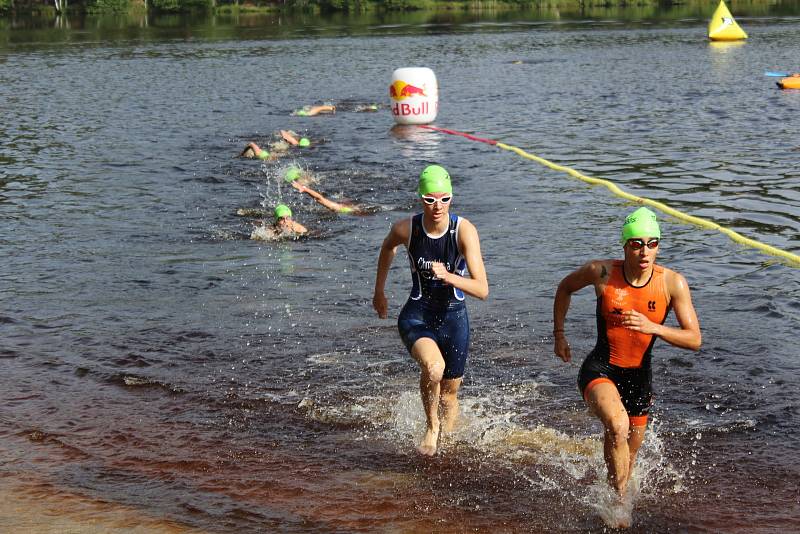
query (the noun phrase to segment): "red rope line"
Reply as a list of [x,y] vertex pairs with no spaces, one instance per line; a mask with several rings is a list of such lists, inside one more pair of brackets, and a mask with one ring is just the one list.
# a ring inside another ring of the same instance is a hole
[[488,139],[475,136],[460,131],[449,129],[441,128],[433,126],[427,125],[418,125],[419,127],[436,131],[452,135],[461,136],[467,138],[467,139],[484,143],[491,145],[496,145],[498,141],[492,139]]

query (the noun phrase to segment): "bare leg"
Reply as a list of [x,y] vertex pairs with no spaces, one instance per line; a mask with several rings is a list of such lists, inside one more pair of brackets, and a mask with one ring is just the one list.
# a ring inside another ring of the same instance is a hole
[[646,424],[639,426],[630,426],[630,434],[628,439],[629,457],[630,458],[628,472],[629,479],[632,476],[638,451],[641,446],[644,439],[647,426]]
[[452,433],[459,416],[459,403],[457,395],[459,389],[462,382],[462,378],[456,379],[442,379],[440,387],[440,403],[442,410],[442,419],[441,423],[442,429],[445,433]]
[[632,462],[628,443],[629,431],[629,420],[628,415],[621,401],[619,394],[615,385],[608,382],[601,382],[593,387],[588,394],[587,401],[589,405],[604,425],[604,455],[608,471],[609,484],[616,489],[619,495],[623,495],[629,476],[629,469]]
[[427,424],[426,432],[421,441],[418,450],[422,455],[433,456],[436,452],[440,428],[440,421],[438,415],[438,410],[440,399],[440,385],[445,366],[443,358],[437,345],[431,338],[419,338],[412,347],[411,355],[419,363],[421,372],[420,381],[420,389],[422,401],[426,416]]

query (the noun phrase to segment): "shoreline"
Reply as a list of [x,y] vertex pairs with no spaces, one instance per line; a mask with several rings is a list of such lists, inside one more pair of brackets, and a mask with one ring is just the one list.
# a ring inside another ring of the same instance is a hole
[[204,531],[169,520],[149,516],[134,508],[111,502],[92,498],[65,489],[57,488],[46,482],[33,482],[28,479],[15,478],[5,472],[0,480],[0,523],[10,532],[35,532],[39,534],[200,534]]
[[[390,0],[386,1],[370,0],[363,1],[345,0],[334,2],[323,0],[302,5],[279,3],[257,5],[251,2],[217,4],[218,0],[203,0],[168,9],[159,9],[141,0],[125,0],[105,7],[74,4],[60,12],[51,4],[31,4],[3,9],[3,0],[0,0],[0,19],[18,16],[33,16],[132,15],[230,15],[234,16],[288,14],[323,16],[335,14],[352,15],[375,13],[398,14],[414,12],[431,13],[463,12],[467,13],[537,11],[567,9],[589,10],[594,9],[621,9],[687,7],[711,11],[718,2],[714,0],[673,0],[666,3],[656,0]],[[740,0],[734,5],[740,10],[746,6],[772,5],[772,0]]]

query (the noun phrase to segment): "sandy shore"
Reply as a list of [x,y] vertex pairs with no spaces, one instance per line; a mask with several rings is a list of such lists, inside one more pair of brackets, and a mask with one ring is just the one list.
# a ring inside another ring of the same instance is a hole
[[199,534],[203,531],[184,526],[172,521],[147,516],[136,510],[121,505],[88,498],[77,494],[59,490],[55,493],[52,488],[46,488],[41,485],[11,479],[6,476],[0,482],[0,522],[5,532],[48,534],[136,533],[169,534],[187,533]]

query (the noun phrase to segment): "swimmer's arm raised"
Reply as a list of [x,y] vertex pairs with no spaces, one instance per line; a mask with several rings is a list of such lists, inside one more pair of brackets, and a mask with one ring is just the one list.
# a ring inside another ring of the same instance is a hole
[[296,147],[299,143],[299,141],[293,133],[293,132],[286,130],[280,130],[280,134],[283,139],[288,143]]
[[408,218],[395,223],[384,240],[381,247],[377,265],[376,278],[373,299],[373,307],[382,319],[388,317],[388,303],[384,293],[385,284],[391,264],[396,254],[397,247],[404,243],[407,243],[410,235],[410,227]]
[[608,268],[604,262],[595,260],[588,262],[565,277],[559,284],[554,298],[553,315],[554,353],[565,362],[569,362],[571,358],[571,349],[567,340],[564,327],[567,313],[571,302],[571,294],[589,285],[597,285],[607,276]]
[[252,151],[253,157],[257,157],[261,154],[262,150],[255,142],[249,142],[242,152],[240,153],[240,157],[244,157],[247,155],[248,151]]
[[447,271],[441,263],[434,264],[433,269],[435,275],[446,283],[459,289],[471,296],[484,300],[488,297],[489,291],[488,280],[481,252],[478,233],[474,225],[466,219],[462,219],[458,232],[459,248],[466,261],[469,277],[464,277]]

